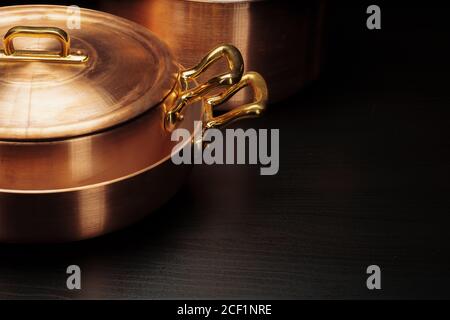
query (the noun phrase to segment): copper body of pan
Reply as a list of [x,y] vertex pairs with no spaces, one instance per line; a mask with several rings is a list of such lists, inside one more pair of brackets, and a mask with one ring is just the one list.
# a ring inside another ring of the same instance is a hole
[[[129,21],[97,11],[56,6],[18,6],[0,8],[0,33],[4,35],[0,60],[0,242],[59,242],[86,239],[116,230],[137,220],[158,207],[173,195],[185,177],[190,167],[174,165],[169,157],[177,142],[171,141],[171,133],[178,128],[186,128],[193,136],[196,131],[224,125],[239,118],[259,115],[264,110],[267,99],[267,88],[262,77],[254,72],[244,73],[243,59],[239,51],[232,45],[221,45],[212,50],[193,68],[183,70],[162,41],[149,31]],[[253,101],[217,117],[213,116],[213,109],[241,89],[248,86],[254,91]],[[225,60],[227,71],[199,84],[195,79],[218,60]],[[199,121],[204,125],[194,127],[194,121]]]

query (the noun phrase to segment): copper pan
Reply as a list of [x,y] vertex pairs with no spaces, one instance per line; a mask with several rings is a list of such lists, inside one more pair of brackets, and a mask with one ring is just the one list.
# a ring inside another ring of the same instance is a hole
[[[224,43],[230,43],[241,49],[248,69],[260,72],[266,80],[270,91],[270,102],[275,102],[287,98],[318,78],[320,73],[323,58],[323,33],[326,8],[327,4],[326,0],[301,0],[297,1],[253,0],[219,1],[215,0],[133,0],[125,2],[117,1],[102,1],[99,6],[107,11],[129,18],[147,27],[165,41],[172,50],[177,60],[184,65],[195,65],[198,56],[212,46]],[[240,104],[249,97],[242,94],[232,100]]]
[[[65,31],[67,8],[58,6],[19,6],[0,8],[0,33],[5,34],[0,52],[0,206],[0,242],[51,242],[72,241],[94,237],[116,230],[137,220],[158,207],[174,194],[189,170],[189,166],[177,166],[172,163],[171,154],[177,142],[171,140],[171,133],[178,128],[188,129],[193,138],[197,132],[220,126],[244,117],[260,115],[264,110],[267,99],[267,88],[262,77],[254,72],[243,73],[243,59],[238,49],[230,45],[221,45],[212,50],[193,68],[183,69],[163,43],[146,29],[126,20],[97,11],[81,9],[82,29]],[[248,85],[254,93],[253,101],[217,117],[213,113],[214,108]],[[221,59],[227,61],[227,71],[199,84],[196,80],[208,67]],[[112,35],[117,36],[116,41],[109,41]]]

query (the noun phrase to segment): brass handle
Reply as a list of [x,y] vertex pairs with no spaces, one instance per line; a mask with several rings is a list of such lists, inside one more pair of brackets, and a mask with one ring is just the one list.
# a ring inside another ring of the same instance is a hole
[[[266,83],[262,76],[258,73],[254,72],[249,72],[244,74],[239,83],[232,86],[227,90],[219,95],[207,99],[207,103],[204,121],[205,121],[204,128],[206,129],[223,126],[242,118],[259,116],[265,110],[268,98],[268,91]],[[252,88],[254,95],[254,102],[243,105],[217,117],[214,117],[213,112],[214,107],[225,102],[239,91],[248,86]]]
[[[75,63],[83,63],[88,60],[88,56],[77,53],[71,53],[70,44],[70,36],[63,30],[56,27],[41,27],[17,26],[8,30],[3,39],[4,49],[0,51],[0,60],[15,61],[45,61],[52,62]],[[19,37],[44,38],[52,38],[58,40],[61,45],[61,49],[60,53],[49,52],[45,51],[15,50],[13,40]]]
[[[174,107],[166,113],[165,126],[167,130],[172,130],[175,126],[177,122],[183,118],[182,113],[183,110],[188,104],[198,100],[204,98],[207,93],[216,88],[224,86],[231,86],[238,83],[242,76],[244,68],[244,64],[242,56],[238,49],[231,45],[221,45],[211,51],[202,59],[198,65],[190,69],[181,72],[180,76],[184,87],[184,91],[180,95]],[[223,57],[226,57],[228,63],[229,71],[213,78],[202,84],[192,89],[188,89],[188,81],[196,78],[205,71],[215,62]]]

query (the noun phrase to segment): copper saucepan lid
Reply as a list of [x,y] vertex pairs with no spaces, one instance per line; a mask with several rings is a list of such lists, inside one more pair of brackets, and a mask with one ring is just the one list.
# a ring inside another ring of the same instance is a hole
[[87,10],[80,11],[80,28],[68,29],[71,17],[65,7],[27,6],[6,8],[0,11],[0,34],[5,35],[3,42],[4,49],[0,52],[0,139],[36,139],[63,138],[90,133],[117,125],[138,115],[158,104],[171,91],[175,84],[178,68],[166,47],[157,37],[127,21],[99,12]]

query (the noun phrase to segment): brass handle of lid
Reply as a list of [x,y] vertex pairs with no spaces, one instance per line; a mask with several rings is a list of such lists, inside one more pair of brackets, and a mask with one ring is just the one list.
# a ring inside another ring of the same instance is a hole
[[[205,95],[214,89],[225,86],[228,87],[238,83],[242,76],[244,68],[244,64],[242,56],[239,50],[235,47],[231,45],[221,45],[211,51],[202,59],[198,65],[190,69],[182,71],[180,75],[184,88],[173,108],[167,112],[165,119],[165,128],[170,131],[175,127],[177,122],[183,118],[182,113],[183,109],[189,104],[206,97]],[[218,60],[225,57],[228,63],[229,71],[215,77],[192,89],[188,89],[188,81],[196,78],[204,72],[214,63]]]
[[[11,61],[42,61],[68,63],[83,63],[88,60],[88,56],[78,53],[71,53],[70,44],[70,37],[65,30],[55,27],[41,27],[21,26],[17,26],[8,30],[3,39],[4,50],[0,50],[0,61],[4,60]],[[19,37],[42,38],[52,38],[58,40],[61,45],[61,49],[60,53],[44,51],[20,50],[15,50],[13,40]]]

